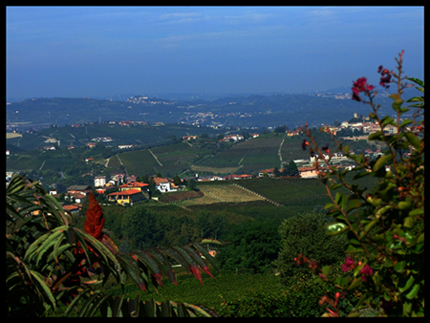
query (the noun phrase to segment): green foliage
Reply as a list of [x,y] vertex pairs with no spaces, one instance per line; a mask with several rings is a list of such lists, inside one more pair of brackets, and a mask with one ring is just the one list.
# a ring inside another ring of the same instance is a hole
[[[315,305],[318,302],[320,295],[325,293],[330,294],[334,293],[336,289],[333,285],[327,284],[318,284],[310,280],[305,280],[297,283],[289,289],[285,291],[275,293],[269,289],[262,291],[254,291],[251,295],[231,300],[221,304],[221,308],[216,312],[223,317],[320,317],[326,309]],[[339,308],[342,313],[349,313],[353,306],[351,302],[354,298],[350,296],[340,300]]]
[[272,263],[277,257],[279,250],[280,237],[278,231],[279,222],[273,221],[269,222],[267,221],[253,221],[245,222],[231,229],[230,233],[223,239],[229,243],[220,249],[220,253],[217,257],[217,261],[223,270],[235,270],[238,268],[244,268],[253,270],[256,274],[269,271],[273,272],[273,267]]
[[[8,296],[6,300],[7,316],[19,317],[70,316],[70,315],[89,316],[100,315],[109,317],[116,316],[211,316],[216,314],[203,308],[187,304],[179,304],[168,301],[164,303],[146,302],[142,303],[139,299],[130,300],[121,296],[103,295],[102,289],[112,276],[122,288],[129,277],[144,291],[151,283],[155,288],[161,286],[163,274],[175,284],[176,278],[171,266],[171,260],[179,262],[187,272],[191,272],[201,282],[200,268],[210,275],[208,264],[197,255],[199,251],[216,270],[217,266],[204,248],[196,244],[179,247],[152,248],[145,250],[134,250],[129,253],[120,252],[110,238],[104,234],[96,239],[90,229],[88,233],[70,225],[71,219],[54,198],[45,191],[40,184],[14,174],[6,190],[6,289]],[[93,221],[99,221],[92,212],[86,214]]]
[[157,241],[159,240],[158,233],[156,229],[156,220],[154,215],[145,208],[141,207],[133,207],[127,209],[123,214],[121,221],[121,228],[122,234],[132,241],[133,241],[134,247],[140,249],[145,249],[153,245]]
[[[407,102],[415,102],[408,107],[419,108],[413,113],[414,119],[403,119],[404,114],[411,109],[402,107],[404,102],[401,98],[404,89],[409,86],[402,75],[403,51],[397,60],[399,73],[384,71],[394,78],[398,91],[390,96],[396,119],[386,116],[381,118],[378,113],[380,106],[372,103],[376,92],[367,90],[363,85],[358,85],[360,80],[366,82],[364,77],[354,83],[354,91],[363,92],[369,101],[362,101],[373,107],[369,117],[377,122],[382,130],[370,135],[368,139],[386,144],[383,155],[376,160],[370,160],[362,155],[349,155],[347,146],[334,140],[339,149],[357,164],[353,181],[364,176],[371,176],[378,180],[370,195],[356,183],[350,184],[345,179],[346,172],[338,172],[329,162],[331,173],[320,173],[322,181],[329,189],[329,195],[332,202],[326,205],[329,215],[334,220],[327,228],[327,232],[331,237],[347,231],[349,243],[345,251],[349,257],[342,266],[342,273],[330,281],[343,291],[355,294],[357,299],[354,309],[349,315],[357,315],[359,310],[365,308],[371,309],[379,316],[424,316],[424,127],[422,109],[425,101],[423,96],[411,98]],[[415,78],[406,78],[420,86],[416,89],[424,93],[424,82]],[[312,139],[311,132],[307,129],[307,136],[311,139],[313,151],[321,153],[317,143]],[[313,267],[313,271],[319,275],[331,273],[327,266],[321,269]],[[396,130],[395,134],[383,132],[388,125],[394,126]],[[348,193],[334,191],[341,186],[348,189]],[[311,263],[309,259],[300,258],[297,263]],[[335,306],[334,312],[325,316],[340,316]]]
[[323,215],[315,213],[304,213],[287,219],[279,226],[279,230],[281,241],[279,256],[276,262],[277,268],[280,274],[281,282],[288,287],[296,283],[298,277],[302,278],[311,276],[309,271],[305,268],[294,265],[293,259],[299,254],[302,254],[314,259],[321,265],[330,265],[335,264],[344,259],[344,250],[347,244],[347,239],[345,235],[331,236],[327,236],[325,226],[327,223],[327,217]]

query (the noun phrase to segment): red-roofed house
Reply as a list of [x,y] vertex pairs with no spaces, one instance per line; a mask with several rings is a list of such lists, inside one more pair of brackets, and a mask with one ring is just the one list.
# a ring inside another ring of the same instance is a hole
[[157,189],[161,192],[168,192],[177,191],[177,187],[167,179],[158,177],[154,177],[153,179],[155,184],[156,189]]
[[259,172],[258,176],[261,177],[263,177],[265,173],[266,174],[270,177],[273,177],[273,174],[274,168],[270,168],[272,169],[267,169],[259,171]]
[[149,184],[138,182],[129,182],[119,186],[119,191],[124,191],[132,189],[135,189],[140,191],[145,190],[148,188]]
[[68,211],[73,214],[77,214],[79,211],[79,207],[75,205],[64,205],[63,208],[65,211]]
[[[73,197],[75,201],[77,203],[82,203],[86,195],[85,195],[81,193],[72,193],[68,192],[64,197],[65,200],[71,200]],[[69,197],[70,194],[70,199]]]
[[126,189],[128,190],[117,192],[111,193],[107,195],[109,201],[116,201],[118,204],[123,205],[126,203],[131,204],[138,201],[144,200],[145,198],[143,194],[140,190],[136,189]]

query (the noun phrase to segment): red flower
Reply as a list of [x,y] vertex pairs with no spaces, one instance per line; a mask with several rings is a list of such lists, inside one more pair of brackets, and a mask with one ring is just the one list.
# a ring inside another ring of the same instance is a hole
[[353,83],[352,91],[353,93],[352,99],[357,101],[361,101],[361,99],[359,97],[359,93],[363,92],[368,93],[375,88],[373,87],[375,86],[367,84],[367,79],[364,77],[362,77],[358,79]]
[[344,264],[341,267],[341,269],[345,272],[347,272],[353,268],[354,262],[353,258],[349,257],[347,257]]
[[389,85],[386,84],[391,82],[391,74],[387,69],[383,69],[383,68],[382,64],[378,69],[378,73],[380,73],[381,74],[380,85],[386,88],[389,88]]
[[330,150],[328,144],[327,146],[323,146],[322,149],[323,150],[327,152],[329,154],[330,154]]
[[309,263],[309,268],[312,269],[316,269],[318,265],[318,262],[315,260],[311,261]]
[[86,214],[86,219],[84,225],[84,229],[86,233],[88,233],[98,240],[102,240],[102,231],[105,220],[103,218],[103,214],[101,206],[98,203],[93,193],[89,193],[89,205]]
[[308,142],[304,139],[302,143],[302,149],[305,150],[306,150],[306,146],[309,146],[310,145],[309,142]]
[[367,280],[366,276],[369,276],[373,274],[373,269],[369,266],[366,264],[360,271],[360,272],[362,275],[362,280],[365,281]]

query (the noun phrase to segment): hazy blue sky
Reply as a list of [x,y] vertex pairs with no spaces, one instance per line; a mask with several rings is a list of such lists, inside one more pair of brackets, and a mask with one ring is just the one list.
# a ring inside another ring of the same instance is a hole
[[323,90],[341,86],[351,86],[353,80],[365,75],[374,84],[378,83],[377,67],[382,64],[390,69],[395,68],[394,58],[404,48],[405,70],[408,76],[423,77],[424,53],[424,7],[148,7],[12,7],[6,7],[7,94],[9,98],[106,96],[127,93],[145,94],[152,93],[244,93],[289,92]]

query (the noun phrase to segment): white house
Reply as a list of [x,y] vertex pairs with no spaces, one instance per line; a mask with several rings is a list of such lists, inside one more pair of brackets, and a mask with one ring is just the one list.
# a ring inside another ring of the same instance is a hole
[[96,176],[94,179],[94,186],[97,187],[102,187],[106,185],[106,176]]
[[121,149],[129,149],[134,147],[134,145],[130,144],[128,145],[118,145],[118,148]]
[[177,191],[177,187],[167,179],[158,177],[154,177],[153,179],[155,184],[155,188],[159,190],[161,192],[170,192]]

